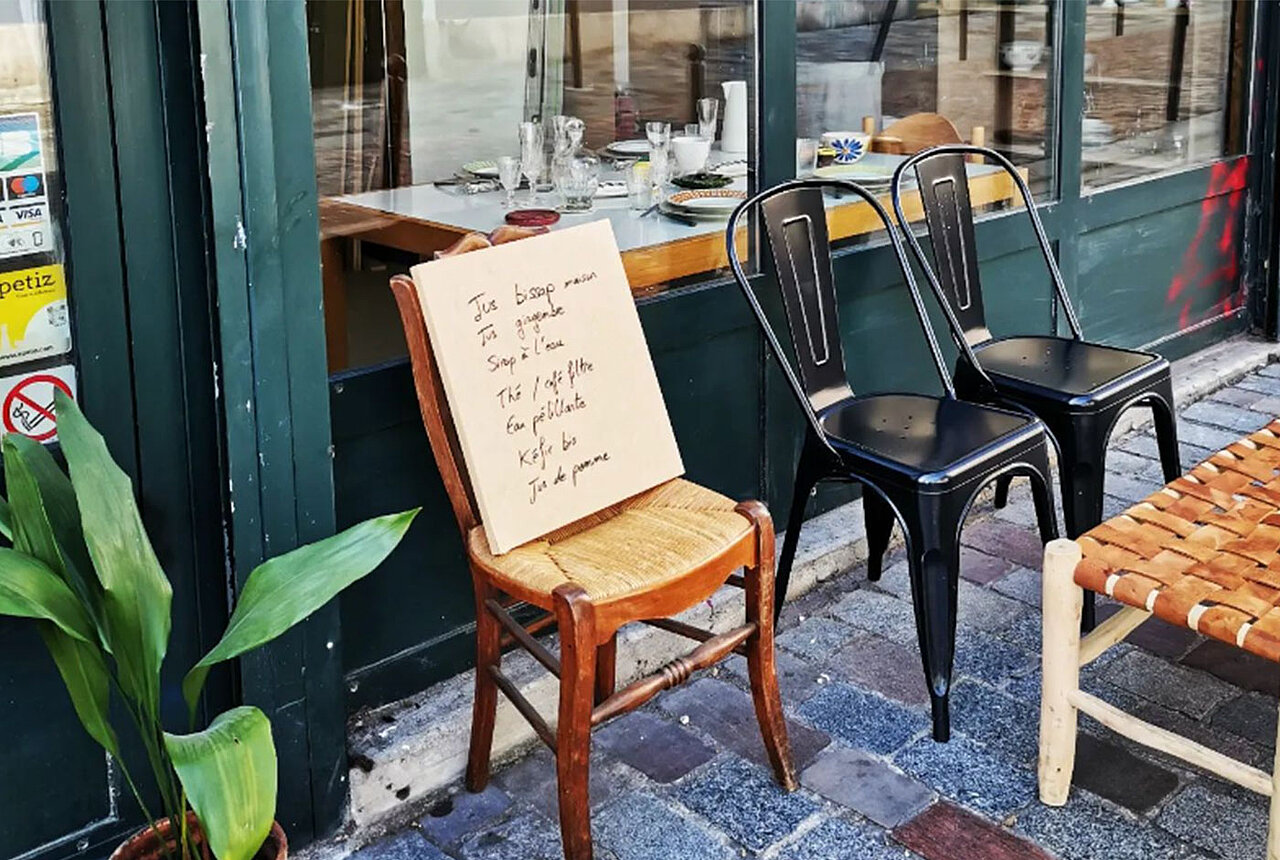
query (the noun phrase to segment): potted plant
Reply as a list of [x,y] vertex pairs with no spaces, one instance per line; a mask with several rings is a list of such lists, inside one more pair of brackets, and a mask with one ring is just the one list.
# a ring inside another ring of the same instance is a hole
[[[274,820],[277,783],[276,755],[267,716],[254,707],[236,707],[218,716],[202,731],[194,731],[200,693],[211,667],[271,641],[318,609],[344,588],[375,569],[399,543],[418,510],[379,517],[262,563],[247,578],[221,640],[187,673],[181,685],[190,720],[186,735],[165,732],[160,717],[160,671],[169,640],[171,589],[142,524],[128,476],[113,461],[104,442],[72,400],[59,392],[55,403],[61,446],[68,464],[69,477],[40,443],[14,433],[4,437],[2,447],[8,502],[0,498],[0,530],[13,546],[0,549],[0,614],[33,619],[59,671],[84,729],[115,759],[150,825],[119,848],[112,857],[186,860],[248,860],[256,856],[281,860],[286,854],[285,836]],[[109,708],[114,693],[139,734],[161,807],[153,811],[121,755]]]

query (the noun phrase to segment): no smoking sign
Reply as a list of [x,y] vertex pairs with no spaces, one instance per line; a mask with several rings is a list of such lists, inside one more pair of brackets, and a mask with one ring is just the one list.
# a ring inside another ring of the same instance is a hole
[[41,442],[54,442],[57,437],[57,423],[54,405],[56,391],[61,390],[70,397],[75,397],[75,373],[73,365],[64,365],[59,367],[17,375],[0,379],[0,412],[5,432],[19,433]]

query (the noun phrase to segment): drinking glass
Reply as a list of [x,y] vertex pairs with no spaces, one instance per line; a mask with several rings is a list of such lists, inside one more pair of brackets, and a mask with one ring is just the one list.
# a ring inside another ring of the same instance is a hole
[[796,178],[804,178],[810,176],[814,173],[818,157],[819,141],[811,138],[796,138]]
[[500,182],[505,192],[504,208],[511,209],[514,205],[514,194],[520,182],[521,174],[521,160],[512,156],[500,156],[497,160],[497,164]]
[[519,130],[521,171],[530,183],[530,205],[535,207],[538,203],[537,184],[544,168],[543,129],[540,123],[535,121],[525,121],[520,123]]
[[652,194],[651,165],[647,162],[635,161],[627,163],[624,169],[624,174],[627,188],[629,205],[632,209],[645,210],[650,206]]
[[646,135],[650,145],[649,161],[650,165],[650,178],[653,185],[660,188],[665,182],[667,178],[669,159],[669,149],[671,134],[670,122],[652,121],[646,124]]
[[559,208],[562,213],[583,213],[592,211],[597,190],[600,171],[599,159],[587,150],[578,149],[570,155],[561,170],[557,184],[557,190],[563,198],[563,204]]
[[719,100],[713,97],[704,97],[697,101],[698,120],[701,136],[714,141],[718,116]]
[[686,123],[684,126],[684,135],[691,137],[700,137],[704,136],[701,129],[701,125],[697,123]]

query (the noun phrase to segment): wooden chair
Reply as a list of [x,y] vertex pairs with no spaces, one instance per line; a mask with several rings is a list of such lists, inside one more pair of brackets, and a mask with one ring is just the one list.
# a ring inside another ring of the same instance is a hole
[[[1084,713],[1124,736],[1271,798],[1267,859],[1280,860],[1280,756],[1271,775],[1164,729],[1145,722],[1080,689],[1079,671],[1153,615],[1272,661],[1280,661],[1280,471],[1280,419],[1217,454],[1135,506],[1086,532],[1077,541],[1055,540],[1045,550],[1043,578],[1043,686],[1040,729],[1039,788],[1042,803],[1059,807],[1067,801],[1074,763],[1078,713]],[[1082,589],[1109,596],[1127,606],[1081,639]]]
[[[502,691],[555,754],[562,839],[567,860],[590,860],[592,853],[589,812],[588,775],[591,729],[686,681],[692,674],[736,652],[746,657],[754,702],[765,746],[778,782],[789,791],[797,786],[777,681],[774,650],[774,529],[765,505],[752,501],[739,503],[684,479],[675,479],[499,556],[489,551],[451,415],[439,378],[416,287],[410,278],[399,274],[391,280],[409,347],[416,390],[427,435],[467,551],[475,595],[477,623],[476,687],[466,787],[481,792],[488,782],[498,691]],[[616,631],[625,624],[640,621],[699,642],[695,650],[615,692]],[[558,722],[554,731],[501,670],[502,648],[517,643],[560,679]],[[706,600],[726,581],[746,590],[746,623],[718,635],[669,618]],[[558,660],[533,634],[557,625],[561,646]],[[510,608],[519,601],[545,611],[526,626],[515,620]]]
[[[871,151],[893,154],[910,155],[932,147],[947,144],[959,144],[965,142],[955,125],[947,118],[939,114],[926,112],[913,114],[896,121],[877,134],[875,130],[876,117],[868,116],[863,118],[863,131],[872,135]],[[976,146],[984,146],[986,139],[985,126],[973,126],[970,143]]]

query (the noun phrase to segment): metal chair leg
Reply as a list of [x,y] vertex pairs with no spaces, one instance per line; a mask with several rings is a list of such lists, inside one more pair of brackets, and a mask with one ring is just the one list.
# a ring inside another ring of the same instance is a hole
[[1001,510],[1007,506],[1010,487],[1013,476],[1008,473],[997,478],[994,494],[994,507]]
[[942,743],[950,738],[949,697],[954,652],[960,553],[959,528],[966,499],[944,495],[920,497],[908,523],[908,545],[912,592],[920,651],[931,699],[934,739]]
[[788,521],[776,573],[774,616],[775,621],[780,617],[786,596],[799,537],[810,494],[821,477],[818,462],[807,440],[799,460],[794,486],[794,492]]
[[881,578],[884,555],[889,545],[895,518],[892,508],[876,491],[864,485],[862,497],[868,544],[867,576],[869,581],[875,582]]
[[1150,401],[1153,413],[1154,425],[1165,482],[1171,482],[1182,475],[1182,471],[1171,380],[1164,380],[1154,398]]

